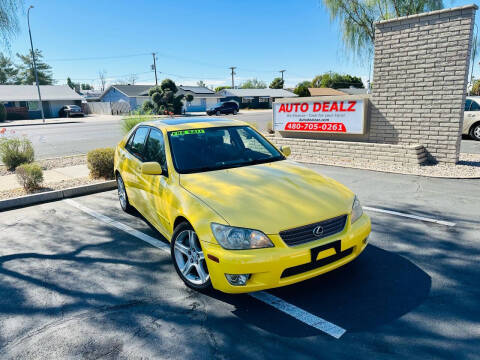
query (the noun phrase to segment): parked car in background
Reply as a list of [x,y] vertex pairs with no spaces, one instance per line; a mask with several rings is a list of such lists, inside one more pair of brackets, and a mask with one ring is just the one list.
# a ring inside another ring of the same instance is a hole
[[218,116],[222,114],[231,114],[235,115],[237,114],[239,110],[239,106],[236,102],[232,101],[226,101],[224,102],[220,102],[216,104],[208,109],[207,108],[207,113],[208,115],[212,115],[214,114]]
[[59,112],[59,117],[65,117],[82,116],[83,118],[84,114],[83,111],[81,107],[76,105],[66,105],[61,108]]
[[467,97],[465,104],[465,111],[464,116],[463,129],[462,133],[465,135],[468,135],[475,140],[480,141],[480,96],[476,96],[472,97]]

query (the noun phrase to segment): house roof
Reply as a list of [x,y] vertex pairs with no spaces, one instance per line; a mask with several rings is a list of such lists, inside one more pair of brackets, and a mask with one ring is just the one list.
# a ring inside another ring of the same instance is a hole
[[[38,101],[38,93],[36,85],[0,85],[0,101],[6,102],[9,101]],[[78,94],[67,85],[40,85],[41,96],[43,101],[64,100],[83,100],[82,96]]]
[[189,91],[195,94],[215,94],[215,91],[203,86],[188,86],[180,85],[179,88],[185,91]]
[[116,85],[114,84],[107,88],[102,96],[106,93],[112,88],[114,88],[126,95],[126,96],[131,97],[144,96],[148,96],[148,90],[154,86],[156,85]]
[[337,89],[349,95],[358,95],[367,94],[367,89],[365,88],[356,88],[353,87],[349,88],[345,88]]
[[334,96],[347,95],[347,93],[342,91],[337,90],[332,88],[308,88],[309,91],[311,96]]
[[288,97],[296,97],[297,95],[291,92],[284,89],[276,89],[266,88],[264,89],[224,89],[219,92],[223,96],[249,97],[269,97],[273,98]]

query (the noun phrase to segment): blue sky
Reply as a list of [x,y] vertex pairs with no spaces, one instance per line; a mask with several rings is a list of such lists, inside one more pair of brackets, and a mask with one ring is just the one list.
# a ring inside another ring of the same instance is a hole
[[[229,66],[237,66],[236,82],[255,77],[269,83],[274,77],[279,75],[278,70],[285,69],[286,86],[292,86],[303,80],[311,80],[315,75],[328,71],[353,74],[367,80],[369,70],[368,61],[354,60],[343,51],[340,33],[336,24],[332,24],[321,0],[165,0],[157,1],[151,0],[119,1],[93,0],[27,0],[24,6],[35,5],[30,14],[34,45],[42,51],[47,62],[51,65],[58,84],[64,84],[68,75],[75,81],[88,82],[98,86],[98,70],[106,70],[109,82],[128,79],[130,74],[137,74],[137,83],[154,83],[154,76],[150,69],[152,62],[152,52],[157,52],[157,67],[160,79],[168,77],[180,84],[194,84],[200,79],[213,86],[230,84]],[[26,16],[22,13],[21,32],[11,43],[11,56],[16,52],[27,53],[29,46]],[[473,1],[456,0],[445,0],[446,7],[469,4]]]

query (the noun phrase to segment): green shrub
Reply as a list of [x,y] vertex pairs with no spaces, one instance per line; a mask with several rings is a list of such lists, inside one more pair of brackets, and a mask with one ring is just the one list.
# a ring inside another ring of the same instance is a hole
[[32,144],[28,138],[0,138],[0,157],[2,161],[7,167],[9,170],[13,170],[21,164],[25,163],[29,163],[33,162],[34,158],[34,150]]
[[27,192],[31,192],[34,190],[38,189],[43,181],[43,172],[42,168],[39,164],[35,163],[29,164],[23,164],[18,166],[15,171],[18,181],[23,187]]
[[100,148],[88,152],[87,157],[87,164],[90,171],[90,175],[94,178],[114,179],[114,154],[115,150],[112,148]]
[[0,122],[2,122],[6,120],[7,118],[7,114],[6,109],[3,103],[0,102]]
[[151,115],[132,115],[123,118],[121,124],[122,130],[124,134],[126,134],[134,127],[139,123],[151,120],[154,117]]

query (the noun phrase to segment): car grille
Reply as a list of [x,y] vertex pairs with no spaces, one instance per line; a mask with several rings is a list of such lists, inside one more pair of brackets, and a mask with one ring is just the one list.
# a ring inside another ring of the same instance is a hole
[[286,269],[282,272],[281,277],[282,278],[293,276],[319,268],[335,262],[340,260],[352,254],[355,247],[350,248],[345,250],[334,255],[312,262],[292,267]]
[[[284,242],[289,246],[293,246],[309,242],[330,236],[337,233],[341,232],[345,227],[347,219],[347,215],[342,215],[337,217],[333,218],[320,222],[296,228],[288,230],[282,231],[279,234]],[[320,225],[323,229],[323,233],[318,236],[314,235],[313,230]]]

